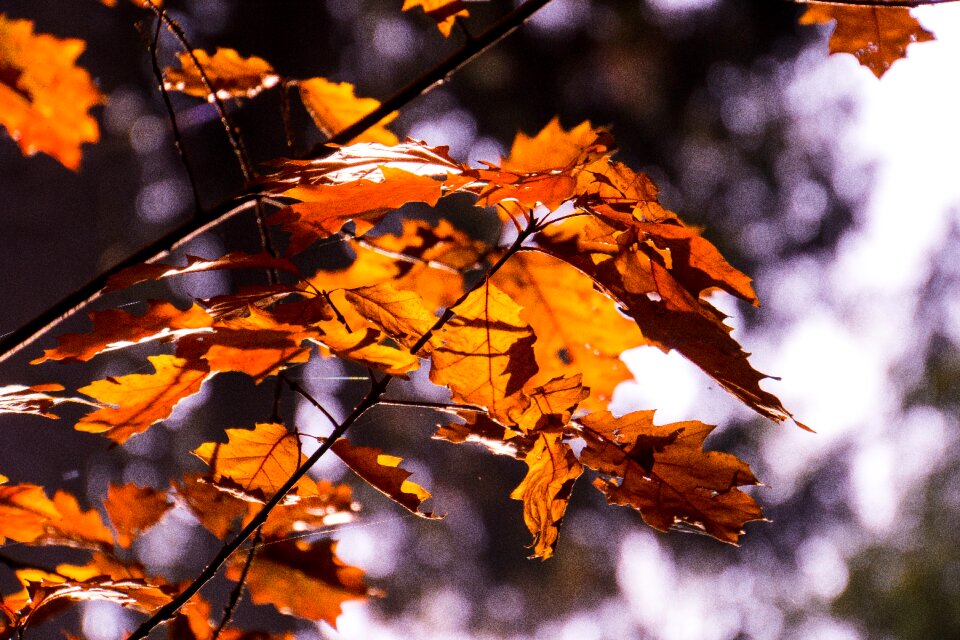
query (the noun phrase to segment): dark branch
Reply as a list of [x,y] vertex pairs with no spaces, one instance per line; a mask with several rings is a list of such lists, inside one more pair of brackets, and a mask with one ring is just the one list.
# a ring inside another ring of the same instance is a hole
[[853,6],[870,8],[885,7],[915,8],[925,6],[930,6],[953,3],[960,0],[878,0],[874,1],[868,0],[829,0],[825,1],[815,0],[786,0],[798,4],[823,4]]
[[222,631],[230,622],[241,599],[243,591],[249,571],[252,565],[255,554],[262,539],[262,529],[258,528],[253,538],[251,547],[248,552],[247,557],[236,585],[231,594],[218,627],[214,631],[211,640],[218,640]]

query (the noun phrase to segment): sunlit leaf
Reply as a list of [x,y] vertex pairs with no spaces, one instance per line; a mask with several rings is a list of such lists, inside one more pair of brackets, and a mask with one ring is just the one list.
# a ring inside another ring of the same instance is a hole
[[104,291],[111,291],[121,289],[146,281],[153,281],[185,274],[217,270],[240,269],[253,269],[274,270],[299,275],[295,265],[287,259],[274,257],[267,253],[251,254],[240,252],[233,252],[216,259],[207,259],[187,254],[186,266],[178,266],[163,264],[143,264],[127,268],[109,279]]
[[431,494],[419,485],[406,479],[412,474],[400,467],[401,458],[385,454],[379,449],[372,447],[363,447],[355,445],[344,439],[339,439],[330,447],[339,458],[359,476],[382,493],[414,514],[426,518],[434,517],[432,512],[422,511],[420,507],[424,501],[431,497]]
[[51,395],[51,392],[63,391],[63,386],[58,384],[42,384],[28,387],[21,385],[9,385],[0,387],[0,414],[7,413],[15,413],[41,416],[54,419],[59,416],[50,412],[51,408],[62,403],[69,402],[96,406],[95,404],[78,397],[62,396]]
[[[223,100],[242,97],[253,98],[263,90],[271,88],[280,82],[280,78],[266,61],[254,55],[248,58],[241,57],[236,50],[228,48],[218,48],[213,56],[200,49],[193,50],[193,54],[202,69],[216,96]],[[164,72],[166,90],[183,92],[189,95],[204,98],[212,102],[214,97],[204,83],[200,71],[189,53],[178,53],[181,69],[167,68]]]
[[104,505],[116,533],[118,544],[127,549],[139,535],[156,524],[173,505],[168,500],[167,493],[147,487],[140,487],[134,484],[116,485],[111,483],[108,487],[107,496]]
[[469,18],[469,13],[463,0],[405,0],[401,10],[405,11],[419,7],[431,18],[436,22],[438,28],[444,36],[449,37],[457,18]]
[[[331,137],[359,120],[380,106],[380,102],[372,98],[360,98],[355,95],[353,85],[347,82],[335,83],[319,77],[298,81],[301,99],[307,111],[319,129]],[[399,141],[396,136],[384,127],[397,117],[398,112],[394,112],[350,142],[374,142],[386,145],[396,145]]]
[[0,488],[0,543],[9,540],[30,544],[51,544],[96,549],[113,548],[113,536],[104,524],[96,510],[83,511],[73,496],[59,490],[52,500],[46,496],[42,487],[28,484],[14,485],[2,484]]

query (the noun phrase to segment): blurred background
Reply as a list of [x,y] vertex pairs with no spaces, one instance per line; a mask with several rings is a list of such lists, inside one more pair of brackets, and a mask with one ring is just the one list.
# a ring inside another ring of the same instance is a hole
[[[498,161],[518,130],[533,134],[556,114],[568,128],[586,119],[611,127],[620,145],[619,159],[650,174],[662,188],[664,204],[700,226],[735,266],[752,275],[763,306],[757,310],[717,297],[758,369],[783,378],[764,385],[817,434],[761,421],[679,357],[647,348],[623,354],[636,379],[617,388],[613,410],[658,409],[658,422],[695,419],[720,425],[708,444],[748,460],[765,485],[754,492],[772,523],[751,523],[739,549],[697,535],[655,533],[633,512],[609,506],[583,482],[574,493],[555,559],[528,561],[520,503],[507,498],[523,475],[523,464],[428,439],[441,415],[404,408],[377,409],[352,436],[406,458],[414,480],[432,490],[442,522],[417,520],[374,492],[358,487],[362,517],[334,531],[342,558],[365,569],[385,597],[346,607],[337,632],[325,625],[282,626],[266,607],[244,606],[236,622],[294,629],[298,638],[559,638],[563,639],[960,638],[960,474],[957,470],[960,390],[960,98],[955,65],[960,59],[960,3],[914,11],[939,41],[917,45],[879,81],[849,55],[827,56],[829,26],[799,27],[802,5],[772,0],[554,0],[525,27],[401,113],[396,132],[450,147],[455,159]],[[33,19],[38,31],[88,41],[81,60],[108,98],[98,114],[103,140],[85,148],[82,170],[74,175],[46,156],[24,159],[9,138],[0,139],[0,300],[0,334],[12,330],[96,274],[191,215],[192,199],[136,21],[149,18],[129,2],[110,9],[93,0],[2,0],[6,16]],[[462,33],[445,41],[421,11],[400,14],[400,0],[167,0],[195,47],[228,46],[267,59],[282,75],[353,82],[361,95],[384,98],[459,45]],[[230,374],[217,377],[164,424],[118,448],[69,428],[69,421],[0,417],[0,470],[12,480],[65,488],[98,505],[110,480],[165,487],[169,478],[203,465],[184,454],[228,427],[248,427],[269,417],[273,389]],[[174,96],[205,205],[238,191],[242,180],[211,105]],[[135,553],[150,569],[177,580],[193,576],[217,544],[185,510],[176,509],[135,545]],[[63,381],[69,386],[142,368],[142,354],[103,356],[86,365],[27,366],[39,347],[0,369],[0,384]],[[256,162],[286,154],[276,90],[231,108]],[[354,371],[320,360],[296,374],[318,397],[347,410],[366,389]],[[135,617],[109,604],[90,603],[63,619],[94,640],[116,639]],[[258,246],[253,221],[242,216],[185,248],[206,257]],[[178,301],[220,293],[242,276],[196,275],[149,291]],[[495,239],[490,218],[453,199],[441,212],[472,233]],[[512,8],[511,1],[470,2],[474,34]],[[301,430],[322,434],[327,427],[317,415],[288,397],[285,413]],[[319,140],[303,113],[295,112],[302,148]],[[325,461],[317,474],[353,482],[335,462]],[[75,316],[56,332],[85,330],[85,318]],[[163,39],[162,64],[172,64],[175,42]],[[208,593],[222,603],[231,585],[217,582]],[[133,304],[121,294],[104,305]],[[43,556],[18,548],[21,559]]]

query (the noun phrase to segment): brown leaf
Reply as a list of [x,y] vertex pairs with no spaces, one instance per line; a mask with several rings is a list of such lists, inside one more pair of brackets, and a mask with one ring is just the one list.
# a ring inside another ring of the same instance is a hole
[[[303,461],[298,434],[288,431],[284,425],[273,423],[258,423],[253,430],[245,429],[230,429],[226,430],[228,443],[206,442],[192,452],[209,465],[213,479],[218,482],[226,478],[237,484],[243,491],[264,501],[270,499],[298,468]],[[308,495],[313,488],[308,480],[300,481],[295,490]]]
[[[328,481],[323,480],[315,482],[315,487],[304,496],[295,495],[292,500],[280,504],[273,509],[261,529],[263,537],[268,540],[273,540],[346,523],[352,522],[359,507],[357,503],[353,502],[351,488],[344,484],[335,485]],[[247,521],[259,510],[259,505],[249,504],[248,508]]]
[[85,416],[76,423],[75,430],[93,433],[103,433],[114,442],[121,444],[134,435],[144,432],[154,424],[169,417],[179,401],[198,392],[202,384],[211,374],[205,363],[165,355],[147,357],[156,370],[154,374],[133,374],[116,378],[112,377],[97,381],[79,390],[101,402],[109,405]]
[[[347,82],[335,83],[319,77],[299,81],[300,95],[304,106],[318,128],[329,138],[345,129],[379,107],[381,102],[372,98],[360,98],[355,95],[353,85]],[[397,117],[398,112],[393,112],[375,125],[369,128],[351,142],[373,142],[391,146],[399,143],[397,137],[384,126]]]
[[122,289],[146,281],[155,281],[166,278],[185,274],[217,270],[240,269],[257,269],[281,271],[297,276],[299,272],[296,266],[287,259],[274,257],[267,253],[251,254],[240,252],[233,252],[216,259],[206,259],[198,256],[186,255],[186,265],[181,267],[164,264],[143,264],[130,267],[110,277],[104,290],[106,292]]
[[591,391],[590,406],[597,409],[606,408],[618,383],[633,377],[619,357],[625,350],[646,344],[635,323],[617,311],[615,302],[595,289],[592,281],[580,271],[548,255],[524,251],[512,256],[494,277],[493,282],[524,308],[521,315],[532,327],[537,337],[534,349],[541,372],[534,380],[540,382],[559,375],[580,372]]
[[[336,543],[328,539],[309,544],[300,540],[285,540],[263,546],[257,553],[247,577],[247,584],[253,604],[272,604],[279,612],[313,620],[322,620],[335,627],[337,618],[341,612],[341,605],[344,601],[365,599],[368,591],[363,579],[363,570],[344,564],[335,554]],[[226,571],[226,577],[238,581],[245,558],[235,554]]]
[[416,515],[426,518],[434,518],[433,512],[425,512],[420,509],[423,502],[432,495],[419,485],[407,480],[412,473],[401,468],[402,458],[384,454],[379,448],[357,446],[344,439],[339,439],[330,447],[338,457],[360,477],[389,498]]
[[88,312],[93,325],[92,332],[80,334],[66,334],[58,337],[58,347],[45,350],[43,357],[32,360],[30,364],[39,364],[49,360],[76,361],[87,361],[101,353],[155,341],[166,342],[194,333],[208,331],[214,321],[200,306],[194,305],[186,310],[181,310],[166,301],[149,300],[144,314],[138,315],[118,309]]
[[[201,49],[195,49],[193,53],[217,97],[223,100],[245,97],[250,98],[254,97],[264,89],[269,89],[280,82],[280,78],[266,61],[256,56],[245,58],[239,55],[236,50],[228,48],[218,48],[212,57]],[[214,97],[208,90],[203,81],[200,71],[190,55],[186,53],[178,53],[178,58],[182,69],[167,68],[164,72],[166,90],[182,92],[214,102]]]
[[42,487],[28,484],[14,485],[0,485],[0,543],[9,540],[29,544],[52,544],[94,549],[113,549],[113,536],[105,526],[96,510],[82,511],[74,496],[59,490],[52,500],[47,497]]
[[86,44],[79,39],[60,39],[49,35],[33,33],[33,23],[27,20],[8,19],[0,14],[0,125],[5,126],[26,156],[41,151],[52,156],[65,166],[75,171],[80,168],[81,144],[99,141],[98,122],[88,113],[91,108],[103,99],[85,70],[74,65]]
[[116,532],[118,544],[124,548],[129,548],[134,540],[142,533],[156,524],[173,505],[168,500],[166,492],[158,491],[148,487],[140,487],[133,484],[115,485],[111,483],[108,487],[107,497],[104,506]]
[[527,407],[516,423],[523,433],[550,432],[558,433],[566,428],[578,406],[590,395],[590,389],[581,385],[581,375],[577,374],[569,378],[558,377],[551,380],[542,386],[523,392],[529,402]]
[[469,18],[469,13],[463,0],[405,0],[401,10],[405,11],[419,7],[431,18],[435,21],[439,30],[444,36],[449,37],[457,18]]
[[587,444],[580,456],[581,463],[604,474],[593,483],[612,504],[631,506],[638,510],[647,524],[663,532],[678,525],[694,527],[724,542],[736,544],[746,522],[763,519],[760,508],[751,496],[739,490],[738,486],[759,484],[746,464],[731,454],[703,451],[704,440],[715,427],[694,421],[657,426],[653,424],[653,411],[641,411],[616,418],[606,412],[581,417],[582,434]]
[[58,384],[41,384],[28,387],[21,385],[9,385],[0,387],[0,413],[17,413],[41,416],[57,420],[57,415],[50,412],[52,407],[65,402],[70,402],[98,406],[82,398],[50,395],[49,392],[62,391],[64,387]]
[[831,53],[847,53],[855,55],[861,65],[866,66],[879,78],[898,60],[906,56],[908,46],[913,43],[933,40],[934,36],[923,28],[910,13],[910,8],[877,5],[869,6],[852,6],[812,1],[807,3],[807,9],[800,19],[801,24],[827,23],[836,20],[836,26],[829,43]]
[[220,490],[209,480],[193,475],[187,475],[180,481],[174,484],[176,495],[190,510],[198,520],[200,524],[218,538],[224,541],[234,527],[239,518],[245,514],[248,508],[247,503],[232,494]]
[[529,470],[523,481],[511,494],[511,498],[524,502],[524,519],[534,538],[531,548],[535,551],[533,557],[539,557],[545,560],[553,555],[559,535],[559,528],[566,510],[575,481],[582,473],[583,469],[569,445],[562,441],[562,433],[540,433],[525,460]]
[[386,336],[379,330],[369,327],[353,332],[348,331],[342,324],[336,321],[329,321],[321,327],[322,334],[315,340],[338,357],[391,375],[402,376],[419,368],[419,359],[407,351],[385,343]]
[[505,427],[482,413],[464,412],[459,415],[464,419],[463,423],[452,422],[444,425],[439,425],[437,430],[432,437],[439,440],[444,440],[456,444],[468,443],[480,445],[495,455],[502,455],[524,460],[531,447],[530,438],[525,437],[518,431]]
[[345,298],[361,316],[374,325],[378,327],[403,346],[411,347],[436,323],[436,318],[425,306],[421,298],[414,292],[397,290],[389,283],[385,282],[374,286],[357,288],[346,291]]

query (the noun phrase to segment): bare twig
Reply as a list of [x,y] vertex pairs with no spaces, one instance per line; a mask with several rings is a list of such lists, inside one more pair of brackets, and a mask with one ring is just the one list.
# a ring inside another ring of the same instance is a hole
[[462,411],[466,412],[485,413],[488,409],[474,405],[453,403],[443,403],[413,400],[391,399],[380,399],[379,404],[385,406],[394,406],[420,408],[452,413],[456,413]]
[[332,414],[316,399],[300,385],[281,372],[279,376],[292,390],[300,395],[309,402],[327,418],[332,425],[336,428],[340,426],[338,422]]
[[960,0],[878,0],[874,1],[868,0],[786,0],[798,4],[818,4],[841,5],[873,8],[888,7],[915,8],[925,6],[930,6],[953,3]]
[[238,580],[237,584],[231,593],[220,622],[213,634],[211,640],[218,640],[223,629],[229,624],[241,599],[243,590],[245,586],[247,577],[262,538],[262,528],[258,528],[255,534],[245,562]]

